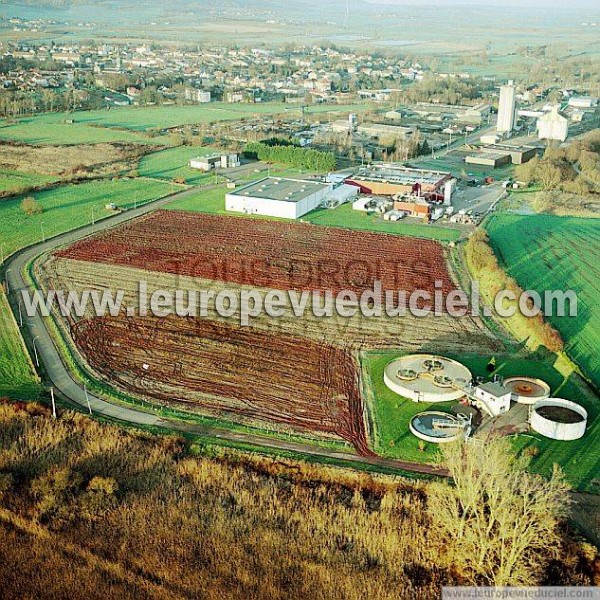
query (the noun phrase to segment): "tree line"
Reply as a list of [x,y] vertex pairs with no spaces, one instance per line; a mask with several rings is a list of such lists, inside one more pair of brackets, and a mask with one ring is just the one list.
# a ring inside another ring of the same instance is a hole
[[325,152],[313,149],[308,149],[293,145],[281,145],[283,144],[272,145],[262,142],[251,142],[245,146],[244,155],[248,158],[257,159],[262,161],[280,163],[312,171],[327,172],[335,169],[336,165],[336,159],[333,152]]

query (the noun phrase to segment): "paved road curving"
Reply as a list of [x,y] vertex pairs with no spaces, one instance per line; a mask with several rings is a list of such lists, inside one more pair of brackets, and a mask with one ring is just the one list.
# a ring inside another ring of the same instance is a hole
[[[307,444],[262,436],[257,434],[241,433],[161,417],[154,414],[115,404],[89,393],[74,380],[65,366],[46,326],[47,319],[40,315],[28,316],[22,311],[23,328],[31,348],[35,347],[39,361],[43,368],[46,381],[64,400],[88,410],[88,400],[93,414],[112,420],[137,426],[156,426],[178,433],[185,433],[250,444],[280,451],[288,451],[350,463],[359,463],[387,469],[396,469],[418,473],[444,475],[442,471],[436,467],[369,456],[361,456],[347,452],[336,451]],[[17,319],[19,319],[18,302],[21,290],[29,288],[21,272],[30,261],[39,255],[150,212],[175,200],[184,198],[199,192],[196,187],[108,218],[94,224],[58,236],[20,251],[9,258],[6,265],[5,274],[10,294],[10,302]]]

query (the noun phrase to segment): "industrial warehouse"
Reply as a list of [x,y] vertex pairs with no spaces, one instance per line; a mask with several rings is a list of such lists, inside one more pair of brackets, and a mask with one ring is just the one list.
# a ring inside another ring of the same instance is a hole
[[382,163],[360,168],[356,175],[348,178],[345,182],[359,187],[361,193],[391,196],[414,193],[419,196],[430,201],[449,202],[456,180],[449,172],[423,170],[409,168],[399,164]]
[[332,201],[337,204],[345,202],[358,193],[358,187],[343,184],[334,188],[334,184],[307,180],[273,177],[268,177],[252,183],[226,195],[225,202],[227,211],[292,219],[297,219],[321,206],[324,202]]

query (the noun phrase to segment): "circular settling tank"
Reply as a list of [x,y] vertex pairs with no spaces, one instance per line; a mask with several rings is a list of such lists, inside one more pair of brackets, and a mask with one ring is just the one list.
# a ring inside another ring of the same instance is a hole
[[587,424],[587,411],[581,406],[569,400],[558,398],[548,398],[536,402],[532,408],[530,423],[533,430],[551,439],[568,441],[579,439],[584,435]]
[[526,404],[534,404],[538,401],[550,397],[550,387],[543,381],[539,379],[527,377],[512,377],[504,380],[503,385],[512,392],[514,400],[519,403]]
[[424,354],[415,354],[401,357],[390,362],[384,370],[384,381],[387,387],[399,395],[417,402],[437,402],[454,401],[464,396],[464,389],[472,379],[470,371],[462,364],[454,360],[439,356]]
[[464,436],[465,428],[463,421],[451,414],[434,411],[427,411],[416,415],[410,420],[409,427],[410,431],[417,437],[426,441],[434,443],[440,443],[451,442],[459,439]]

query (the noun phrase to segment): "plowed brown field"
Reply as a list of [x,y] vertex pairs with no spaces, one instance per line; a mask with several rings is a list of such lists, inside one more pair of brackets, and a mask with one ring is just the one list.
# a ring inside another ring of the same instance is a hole
[[119,317],[85,319],[72,325],[72,336],[93,368],[128,391],[167,403],[177,402],[195,406],[214,416],[235,416],[251,421],[274,422],[298,431],[331,434],[351,443],[360,454],[370,454],[366,437],[356,364],[351,354],[340,348],[290,336],[273,335],[250,328],[198,319],[166,318],[168,319]]

